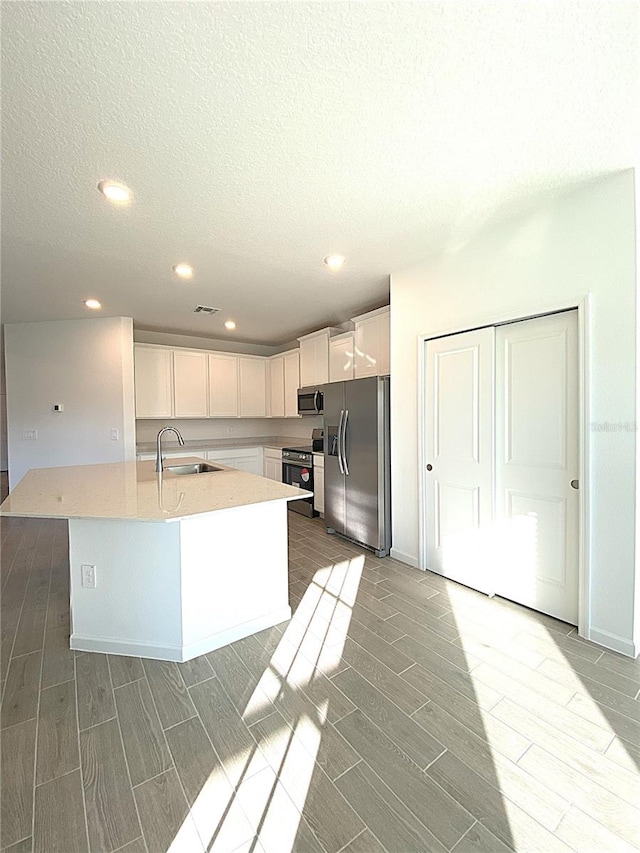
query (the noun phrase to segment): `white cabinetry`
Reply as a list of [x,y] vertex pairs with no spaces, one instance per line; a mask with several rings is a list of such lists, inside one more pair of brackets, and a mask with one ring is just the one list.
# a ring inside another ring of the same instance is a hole
[[173,354],[170,348],[139,345],[134,345],[136,418],[169,418],[173,416]]
[[219,353],[208,353],[209,381],[209,399],[208,416],[213,417],[237,417],[239,412],[238,401],[238,356]]
[[321,453],[313,453],[313,460],[314,488],[314,509],[324,517],[324,455]]
[[389,305],[352,319],[355,325],[355,378],[378,375],[384,375],[390,373],[390,312]]
[[284,355],[278,355],[269,358],[269,393],[270,401],[269,412],[271,417],[284,417],[285,406],[284,385]]
[[[186,450],[177,445],[177,449],[171,450],[167,450],[164,440],[162,454],[163,459],[179,458],[184,457],[192,457],[205,458],[205,454],[202,452],[194,452]],[[145,453],[137,454],[137,461],[156,460],[156,452],[150,453]],[[170,439],[175,439],[174,435],[170,433]]]
[[298,338],[300,345],[300,386],[303,387],[324,384],[329,381],[329,342],[332,335],[339,334],[341,330],[332,328],[326,328],[302,337]]
[[348,332],[331,338],[329,342],[329,381],[333,382],[337,381],[350,380],[354,378],[354,332]]
[[238,356],[239,376],[240,408],[239,417],[267,417],[266,393],[266,374],[267,360],[260,357]]
[[297,391],[300,386],[300,356],[298,351],[292,351],[284,354],[284,417],[299,417],[297,409]]
[[263,473],[264,477],[280,482],[282,482],[282,451],[272,448],[264,448],[264,466]]
[[230,467],[260,476],[263,476],[263,447],[254,447],[252,448],[239,448],[224,450],[211,450],[206,452],[206,458],[210,461],[217,462]]
[[208,413],[207,397],[208,383],[207,353],[203,352],[184,350],[174,350],[173,355],[174,379],[174,418],[205,418]]
[[299,352],[296,350],[274,356],[269,359],[269,391],[270,403],[269,412],[271,417],[298,417],[297,408],[297,391],[300,386],[299,357]]

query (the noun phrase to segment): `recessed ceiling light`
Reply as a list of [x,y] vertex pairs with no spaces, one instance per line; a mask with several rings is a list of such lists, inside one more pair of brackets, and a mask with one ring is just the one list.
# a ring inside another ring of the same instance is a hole
[[229,330],[234,330],[236,327],[236,323],[232,320],[226,320],[224,324],[225,328]]
[[97,299],[91,298],[84,301],[85,307],[92,309],[99,309],[102,307],[100,302]]
[[346,262],[346,258],[344,256],[337,254],[333,254],[327,256],[323,258],[323,262],[329,270],[335,271],[340,269],[344,266]]
[[173,270],[177,276],[186,279],[192,277],[194,271],[192,266],[186,263],[182,262],[177,264],[172,267]]
[[132,194],[129,188],[122,184],[114,181],[105,180],[98,183],[98,189],[108,200],[119,204],[123,204],[127,203],[131,200]]

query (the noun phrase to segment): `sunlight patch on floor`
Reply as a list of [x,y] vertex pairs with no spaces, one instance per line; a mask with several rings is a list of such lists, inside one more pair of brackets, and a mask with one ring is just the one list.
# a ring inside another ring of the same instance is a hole
[[[170,853],[193,851],[193,819],[207,850],[231,851],[256,834],[267,853],[290,853],[294,848],[302,812],[315,769],[315,765],[329,711],[329,696],[314,701],[313,711],[309,709],[310,701],[302,696],[305,707],[291,726],[274,713],[279,702],[295,701],[306,687],[312,687],[325,676],[318,674],[339,666],[364,565],[364,554],[350,559],[328,564],[317,570],[270,660],[242,715],[248,725],[259,720],[272,727],[264,741],[257,735],[261,749],[251,746],[237,753],[225,773],[220,766],[213,770],[171,845]],[[233,783],[240,782],[234,792],[227,774]]]

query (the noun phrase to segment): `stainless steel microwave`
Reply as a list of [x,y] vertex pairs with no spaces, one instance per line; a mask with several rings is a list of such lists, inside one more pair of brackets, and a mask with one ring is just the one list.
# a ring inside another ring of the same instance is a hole
[[298,389],[297,395],[298,407],[298,415],[317,415],[323,413],[323,401],[324,397],[321,385],[313,387],[306,387]]

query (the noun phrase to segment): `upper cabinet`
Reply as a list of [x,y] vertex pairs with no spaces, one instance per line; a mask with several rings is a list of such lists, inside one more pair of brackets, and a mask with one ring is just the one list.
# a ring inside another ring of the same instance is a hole
[[269,358],[138,343],[134,345],[136,418],[174,418],[297,417],[297,390],[301,387],[322,385],[331,382],[389,373],[389,306],[353,318],[355,330],[349,333],[337,328],[326,328],[299,338],[299,348]]
[[261,357],[239,356],[238,361],[239,369],[240,417],[267,417],[266,381],[267,373],[267,359]]
[[285,406],[284,383],[284,356],[280,354],[269,358],[269,412],[271,417],[284,417]]
[[300,368],[300,387],[313,386],[327,383],[329,379],[329,342],[332,336],[340,334],[342,330],[333,328],[326,328],[299,338]]
[[166,347],[147,346],[136,343],[134,350],[136,418],[168,418],[173,417],[173,351]]
[[297,390],[301,386],[300,377],[300,358],[299,351],[294,350],[284,354],[283,358],[284,370],[284,417],[298,417],[297,402]]
[[389,305],[352,319],[355,325],[355,378],[377,375],[385,375],[390,373],[390,310]]
[[263,417],[267,416],[266,405],[267,377],[266,373],[267,359],[258,357],[139,344],[134,344],[136,401],[136,418],[149,418]]
[[269,357],[269,412],[271,417],[298,417],[297,408],[297,391],[300,385],[299,353],[297,349],[288,352]]
[[174,418],[203,418],[208,416],[208,402],[207,398],[208,386],[208,372],[207,353],[201,351],[177,350],[173,351],[174,383]]
[[216,353],[208,353],[209,393],[209,400],[208,413],[210,417],[237,417],[239,413],[238,368],[238,356],[230,354]]
[[330,339],[329,344],[329,381],[333,382],[346,380],[350,380],[354,378],[354,332],[346,332]]

